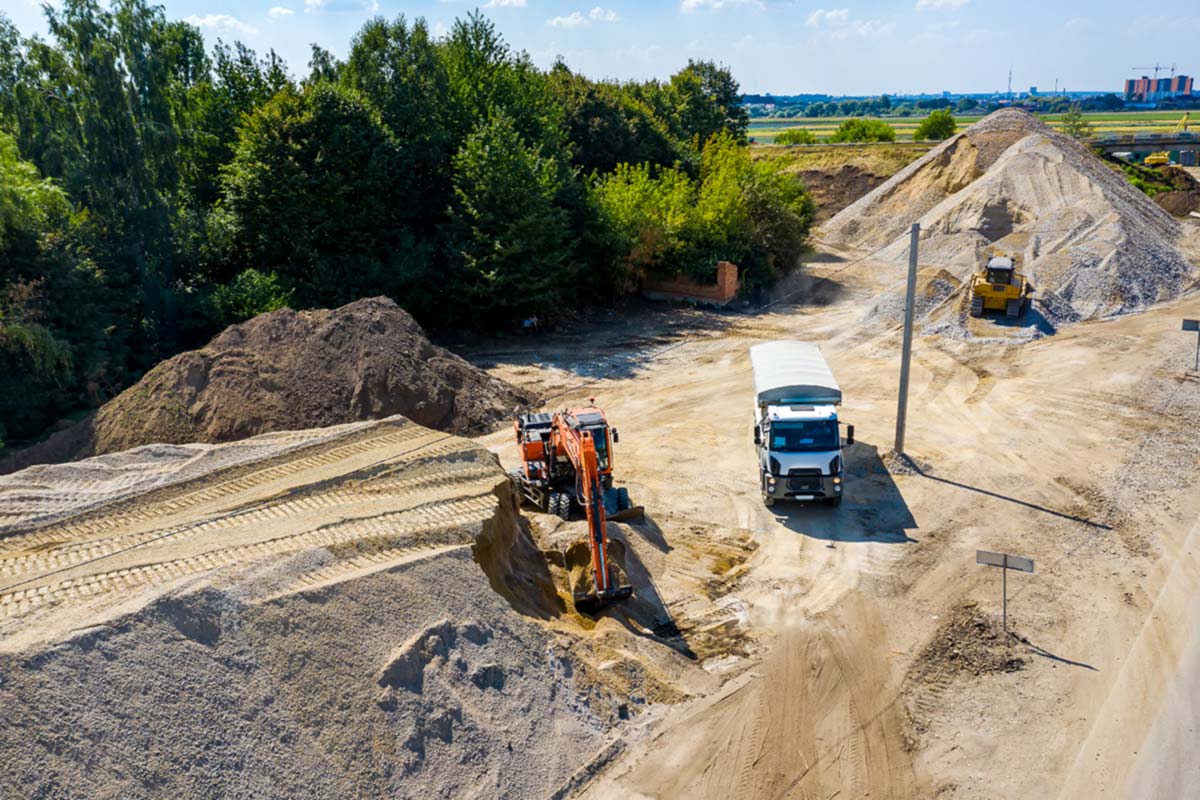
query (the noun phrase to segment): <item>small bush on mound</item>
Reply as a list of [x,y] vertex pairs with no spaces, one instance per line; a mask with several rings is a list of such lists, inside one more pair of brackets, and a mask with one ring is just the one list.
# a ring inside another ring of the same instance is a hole
[[226,325],[243,321],[258,315],[289,306],[292,301],[293,291],[284,287],[274,272],[263,273],[252,268],[239,273],[229,284],[218,287],[213,294],[213,304],[219,320]]
[[774,137],[774,143],[780,145],[809,145],[818,143],[818,138],[810,130],[803,128],[796,128],[783,131]]
[[914,131],[913,138],[918,141],[941,141],[947,139],[955,133],[957,125],[949,108],[934,111],[920,123]]
[[837,143],[850,142],[893,142],[896,138],[895,129],[885,123],[878,120],[854,118],[844,121],[830,138],[829,141]]

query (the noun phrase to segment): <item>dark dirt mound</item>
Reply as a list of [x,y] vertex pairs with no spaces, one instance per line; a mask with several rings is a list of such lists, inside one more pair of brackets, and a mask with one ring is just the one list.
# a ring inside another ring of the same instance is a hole
[[835,171],[812,169],[797,173],[819,206],[815,220],[819,223],[827,220],[883,183],[888,177],[873,174],[851,164],[845,164]]
[[1025,666],[1025,660],[1016,648],[1016,642],[1004,634],[998,619],[980,612],[973,603],[956,609],[941,625],[933,639],[919,656],[910,677],[920,681],[934,679],[944,673],[967,673],[978,676],[989,673],[1018,671]]
[[333,310],[293,311],[285,308],[228,328],[200,350],[182,353],[156,366],[137,383],[102,407],[94,416],[0,463],[1,474],[39,463],[53,463],[128,449],[150,443],[227,442],[266,432],[321,427],[400,414],[424,426],[460,434],[479,430],[533,401],[531,394],[490,376],[449,351],[431,344],[420,325],[387,297],[364,299]]

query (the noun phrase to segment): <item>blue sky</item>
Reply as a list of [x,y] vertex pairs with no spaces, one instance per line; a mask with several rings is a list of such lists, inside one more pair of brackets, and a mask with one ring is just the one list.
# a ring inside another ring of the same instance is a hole
[[[572,68],[590,76],[629,79],[665,77],[693,58],[713,59],[729,65],[745,91],[784,93],[817,92],[860,94],[888,92],[1004,90],[1011,63],[1014,88],[1065,89],[1119,89],[1137,66],[1177,63],[1181,73],[1200,74],[1200,4],[1195,0],[1167,0],[1147,9],[1142,4],[1101,0],[877,0],[872,2],[772,0],[424,0],[166,0],[167,16],[188,19],[199,26],[210,41],[240,39],[260,52],[272,47],[287,60],[294,74],[305,73],[311,41],[341,56],[362,22],[374,15],[424,17],[436,31],[447,30],[455,18],[481,6],[515,48],[525,50],[543,67],[561,54]],[[0,6],[24,33],[46,30],[36,0],[0,0]]]

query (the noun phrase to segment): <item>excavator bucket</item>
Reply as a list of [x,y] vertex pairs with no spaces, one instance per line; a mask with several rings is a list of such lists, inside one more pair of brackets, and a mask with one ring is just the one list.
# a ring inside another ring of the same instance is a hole
[[633,591],[626,574],[625,565],[626,548],[624,543],[615,539],[608,539],[606,555],[611,587],[607,593],[598,590],[590,547],[587,539],[573,542],[564,554],[569,583],[576,609],[582,613],[593,614],[611,603],[629,598]]

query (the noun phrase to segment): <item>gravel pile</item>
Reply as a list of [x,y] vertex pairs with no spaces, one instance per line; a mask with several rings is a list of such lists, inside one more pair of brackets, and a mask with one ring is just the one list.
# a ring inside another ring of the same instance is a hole
[[[1037,290],[1030,330],[1050,331],[1063,324],[1133,312],[1184,292],[1195,272],[1181,225],[1080,144],[1020,110],[1006,110],[995,113],[946,142],[835,217],[825,227],[825,239],[832,244],[863,249],[883,248],[878,258],[904,265],[908,256],[907,230],[915,219],[922,226],[920,263],[943,268],[965,282],[992,251],[1015,256]],[[943,328],[948,332],[966,333],[961,322]]]

